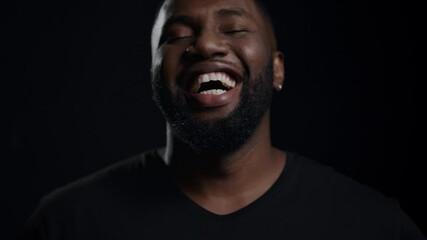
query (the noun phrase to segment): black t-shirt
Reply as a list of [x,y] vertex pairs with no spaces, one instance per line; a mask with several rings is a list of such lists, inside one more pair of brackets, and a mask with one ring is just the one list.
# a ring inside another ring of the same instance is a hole
[[228,215],[216,215],[204,209],[185,196],[173,182],[168,169],[156,151],[149,151],[100,171],[90,176],[62,188],[45,197],[32,217],[25,231],[24,239],[33,239],[66,240],[71,239],[86,240],[103,239],[101,240],[194,239],[210,240],[265,239],[312,240],[316,239],[339,240],[395,240],[425,239],[417,227],[400,208],[397,201],[389,198],[342,175],[327,167],[293,153],[287,152],[287,163],[279,178],[266,193],[249,205]]

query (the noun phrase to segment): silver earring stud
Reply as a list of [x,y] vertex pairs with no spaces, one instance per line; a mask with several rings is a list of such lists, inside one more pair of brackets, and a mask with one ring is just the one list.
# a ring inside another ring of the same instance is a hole
[[281,91],[283,87],[280,83],[279,85],[277,85],[278,92],[279,91]]

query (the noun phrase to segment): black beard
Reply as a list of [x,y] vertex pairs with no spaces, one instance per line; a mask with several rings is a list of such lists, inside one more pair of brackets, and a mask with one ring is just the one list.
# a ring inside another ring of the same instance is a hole
[[192,111],[186,102],[185,97],[181,95],[173,96],[170,91],[166,88],[162,80],[160,68],[154,69],[152,78],[153,98],[170,125],[174,135],[183,143],[189,147],[194,153],[198,154],[219,156],[228,154],[236,150],[244,144],[251,136],[259,124],[262,118],[270,106],[273,94],[273,65],[271,61],[265,68],[262,74],[253,79],[246,78],[243,82],[239,105],[227,117],[215,120],[208,120],[204,121],[195,119],[192,115]]

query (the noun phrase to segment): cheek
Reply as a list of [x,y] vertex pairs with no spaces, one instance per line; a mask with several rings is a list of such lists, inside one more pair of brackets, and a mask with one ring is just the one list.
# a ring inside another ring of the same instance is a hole
[[174,89],[174,91],[177,87],[176,82],[176,77],[178,73],[180,58],[179,59],[180,54],[177,53],[177,52],[170,49],[165,48],[163,52],[163,55],[161,63],[161,72],[162,80],[166,86],[170,89]]
[[239,42],[236,46],[236,53],[243,63],[244,64],[250,78],[258,77],[262,72],[265,67],[269,63],[270,59],[269,60],[270,53],[269,49],[264,41],[259,38],[254,39],[246,40]]

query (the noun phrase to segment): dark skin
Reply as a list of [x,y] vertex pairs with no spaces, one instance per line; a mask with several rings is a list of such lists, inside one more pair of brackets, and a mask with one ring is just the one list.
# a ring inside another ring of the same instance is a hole
[[[283,84],[284,78],[283,55],[276,48],[275,36],[267,19],[252,0],[170,0],[164,4],[153,30],[152,41],[153,67],[160,66],[163,81],[168,91],[175,95],[184,96],[192,110],[192,116],[201,121],[209,121],[226,117],[238,106],[240,99],[239,94],[245,82],[243,76],[253,79],[264,71],[269,62],[273,63],[273,87],[277,89]],[[248,205],[264,194],[277,179],[285,166],[286,158],[285,153],[272,146],[270,139],[270,114],[268,109],[255,130],[245,144],[229,153],[220,155],[196,153],[175,135],[169,123],[167,129],[167,145],[162,155],[171,168],[178,185],[183,192],[198,205],[215,214],[223,215],[232,213]],[[230,71],[237,84],[233,91],[219,96],[195,96],[190,93],[194,85],[194,72],[200,73]]]

